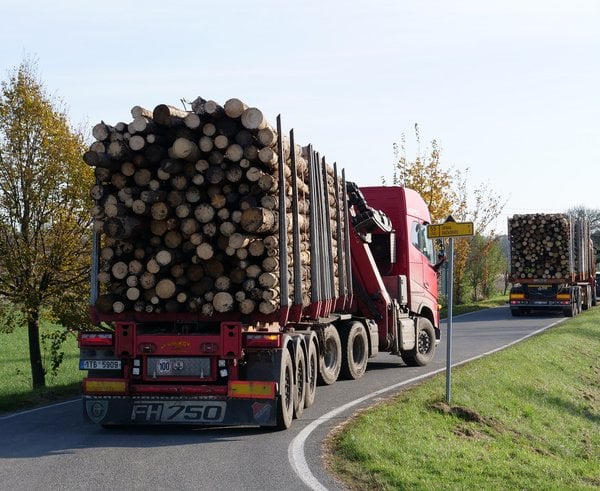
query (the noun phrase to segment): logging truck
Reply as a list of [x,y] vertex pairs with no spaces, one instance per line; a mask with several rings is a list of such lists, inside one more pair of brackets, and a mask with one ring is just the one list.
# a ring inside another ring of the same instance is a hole
[[508,220],[508,227],[510,247],[510,279],[512,286],[509,295],[510,309],[513,316],[544,312],[558,312],[571,317],[597,304],[595,281],[595,256],[588,221],[580,217],[573,217],[566,214],[528,214],[514,216]]
[[280,117],[272,128],[260,111],[232,98],[222,106],[199,97],[188,111],[161,104],[152,111],[133,107],[133,123],[110,126],[100,122],[92,131],[96,139],[83,159],[96,170],[96,183],[90,192],[95,200],[90,307],[95,329],[80,332],[80,369],[88,372],[83,381],[83,407],[86,418],[103,426],[144,424],[253,425],[285,429],[314,402],[318,384],[330,385],[340,378],[359,379],[366,371],[368,359],[383,351],[400,357],[409,366],[424,366],[432,360],[440,340],[437,269],[441,263],[425,230],[431,220],[425,201],[414,191],[397,186],[358,187],[309,146],[295,145],[293,130],[283,136]]

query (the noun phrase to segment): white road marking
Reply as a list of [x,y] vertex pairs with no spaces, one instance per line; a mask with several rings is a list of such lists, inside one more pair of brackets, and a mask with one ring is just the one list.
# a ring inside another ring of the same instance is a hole
[[[363,402],[382,394],[412,383],[428,378],[445,371],[444,367],[376,391],[350,402],[327,413],[318,418],[306,427],[293,439],[288,448],[288,459],[294,471],[303,482],[311,489],[315,491],[327,491],[327,488],[321,484],[311,471],[306,460],[304,450],[305,442],[313,431],[322,424],[333,419],[341,413]],[[539,329],[507,344],[484,353],[456,363],[451,366],[456,367],[500,351],[550,328],[566,320],[564,317],[549,325]]]

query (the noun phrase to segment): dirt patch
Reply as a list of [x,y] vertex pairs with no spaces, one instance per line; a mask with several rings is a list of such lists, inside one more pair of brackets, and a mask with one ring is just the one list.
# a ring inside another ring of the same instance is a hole
[[451,406],[444,402],[437,402],[433,404],[432,403],[431,407],[445,414],[450,414],[456,416],[461,419],[465,421],[487,424],[487,418],[483,417],[476,411],[470,408],[465,407],[461,406]]
[[474,423],[482,426],[479,429],[465,425],[460,425],[454,430],[454,434],[461,436],[473,438],[479,438],[490,437],[496,434],[500,434],[506,432],[507,430],[501,421],[491,417],[487,417],[482,415],[474,409],[462,406],[451,406],[444,402],[435,402],[429,407],[444,414],[452,415],[467,423]]
[[476,440],[488,440],[491,438],[484,433],[473,427],[465,425],[459,425],[453,430],[453,434],[460,437],[465,438]]

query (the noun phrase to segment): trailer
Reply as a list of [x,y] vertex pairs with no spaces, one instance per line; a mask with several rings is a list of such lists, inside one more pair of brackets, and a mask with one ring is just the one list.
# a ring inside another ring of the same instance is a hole
[[[94,247],[92,259],[91,317],[98,329],[80,333],[80,369],[89,371],[83,382],[83,407],[86,418],[104,426],[146,424],[247,425],[285,429],[314,403],[318,384],[334,384],[338,378],[357,379],[364,375],[369,358],[386,351],[414,367],[430,363],[440,340],[437,274],[440,263],[425,229],[431,220],[426,204],[417,192],[397,186],[362,187],[346,180],[345,172],[328,163],[310,146],[295,146],[293,129],[284,138],[279,117],[276,129],[265,123],[261,112],[232,98],[223,107],[199,97],[189,112],[158,107],[152,112],[133,108],[134,122],[142,116],[153,133],[127,126],[99,131],[84,160],[97,169]],[[146,143],[137,142],[121,154],[123,144],[136,136],[141,136]],[[148,211],[138,202],[142,195],[153,203]],[[163,148],[147,142],[151,133]],[[206,221],[208,205],[214,209]]]
[[511,258],[510,280],[513,284],[509,293],[510,308],[513,316],[544,312],[557,312],[572,317],[597,304],[595,281],[595,256],[588,223],[586,219],[562,214],[530,214],[513,216],[508,222]]

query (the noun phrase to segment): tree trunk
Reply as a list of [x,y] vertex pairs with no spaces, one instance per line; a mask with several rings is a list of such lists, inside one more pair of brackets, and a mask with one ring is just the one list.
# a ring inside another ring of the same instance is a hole
[[29,350],[32,379],[32,385],[34,389],[45,387],[45,375],[42,358],[40,343],[39,320],[39,312],[36,310],[31,313],[28,319],[28,330]]

